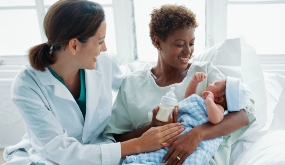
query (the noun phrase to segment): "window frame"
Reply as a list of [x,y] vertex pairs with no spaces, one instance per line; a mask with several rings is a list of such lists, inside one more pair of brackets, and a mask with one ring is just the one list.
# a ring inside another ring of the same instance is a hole
[[[206,40],[206,47],[210,47],[226,39],[227,39],[227,5],[230,4],[230,5],[237,4],[285,4],[285,0],[206,0]],[[285,54],[258,54],[261,65],[263,71],[267,72],[278,73],[284,76],[285,76]]]
[[138,59],[137,53],[136,38],[135,18],[134,15],[134,7],[133,0],[113,0],[113,9],[115,26],[115,30],[117,49],[117,54],[120,64],[126,64],[130,62]]
[[[113,0],[111,5],[109,4],[103,4],[102,7],[113,7],[114,20],[117,49],[117,54],[120,64],[124,64],[138,59],[137,55],[136,40],[135,22],[133,0]],[[210,47],[226,39],[227,37],[227,4],[274,4],[285,3],[284,0],[205,0],[206,17],[205,28],[205,42],[206,48]],[[263,71],[266,71],[278,73],[285,75],[285,54],[258,54],[261,62]],[[44,5],[44,0],[35,0],[35,6],[10,6],[0,7],[0,10],[15,9],[36,9],[38,17],[39,27],[41,34],[42,43],[47,41],[45,36],[44,31],[42,24],[45,14],[45,9],[51,6],[49,5]],[[22,65],[27,63],[26,55],[10,55],[8,56],[0,56],[0,65]]]
[[[112,7],[113,9],[114,20],[116,40],[117,54],[120,64],[125,64],[129,62],[137,59],[136,52],[135,26],[133,12],[133,0],[113,0],[111,4],[102,4],[102,7]],[[0,55],[0,86],[5,86],[10,85],[13,79],[22,66],[28,63],[28,59],[27,55],[23,54],[24,55]],[[35,0],[35,5],[29,6],[0,6],[0,10],[5,10],[28,9],[36,9],[38,20],[38,26],[40,31],[41,39],[42,44],[47,41],[42,24],[45,16],[45,10],[52,5],[44,5],[44,0]],[[124,23],[121,22],[124,21]]]
[[[133,12],[133,0],[113,0],[111,4],[102,4],[102,7],[113,7],[114,23],[116,28],[115,29],[117,53],[120,63],[124,64],[130,61],[137,60],[136,52],[135,27]],[[45,35],[43,26],[42,26],[45,15],[45,10],[52,5],[44,5],[44,0],[35,0],[35,6],[0,6],[0,10],[4,10],[27,9],[36,9],[38,20],[38,26],[40,30],[41,40],[42,44],[48,40]],[[23,65],[28,61],[23,59],[27,55],[0,55],[0,65]],[[10,60],[6,60],[12,58],[14,57],[16,61]],[[124,23],[121,22],[124,21]]]

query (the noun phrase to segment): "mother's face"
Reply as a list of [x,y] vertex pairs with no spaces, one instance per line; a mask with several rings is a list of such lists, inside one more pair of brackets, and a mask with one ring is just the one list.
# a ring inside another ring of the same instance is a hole
[[184,70],[188,67],[188,63],[192,54],[194,50],[194,45],[195,37],[194,33],[195,29],[190,27],[188,28],[178,29],[174,31],[174,33],[169,35],[164,43],[162,41],[160,45],[161,51],[159,59],[163,64],[169,65],[179,70]]

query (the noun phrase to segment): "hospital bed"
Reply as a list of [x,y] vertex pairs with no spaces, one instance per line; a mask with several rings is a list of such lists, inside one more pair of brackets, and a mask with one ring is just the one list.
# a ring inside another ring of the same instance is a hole
[[[261,66],[259,58],[254,48],[246,43],[243,37],[239,37],[237,38],[227,39],[207,49],[200,54],[191,59],[193,61],[208,61],[212,63],[225,74],[234,77],[240,78],[251,88],[252,96],[255,102],[254,107],[257,120],[250,127],[232,146],[230,165],[285,165],[285,77],[279,74],[263,72]],[[154,63],[134,62],[121,67],[123,71],[127,73],[154,65]]]

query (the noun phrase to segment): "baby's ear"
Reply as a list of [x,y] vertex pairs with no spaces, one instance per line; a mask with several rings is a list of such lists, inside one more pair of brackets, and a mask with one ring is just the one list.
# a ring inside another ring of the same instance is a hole
[[216,103],[222,103],[224,100],[224,96],[223,95],[221,96],[215,97],[214,100]]

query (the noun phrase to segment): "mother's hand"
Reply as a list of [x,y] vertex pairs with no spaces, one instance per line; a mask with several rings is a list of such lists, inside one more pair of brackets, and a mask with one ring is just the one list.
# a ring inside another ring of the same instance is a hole
[[163,122],[156,119],[156,116],[159,110],[159,106],[158,106],[154,109],[153,110],[153,114],[151,123],[151,127],[162,126],[166,124],[173,123],[177,123],[178,117],[178,106],[175,106],[175,107],[172,114],[170,116],[169,114],[168,121],[169,122]]
[[196,149],[200,143],[203,139],[203,134],[201,130],[198,129],[200,128],[193,128],[192,130],[184,134],[177,137],[177,138],[170,142],[162,144],[165,146],[170,146],[170,148],[165,156],[164,155],[163,162],[167,162],[167,165],[181,165],[189,155],[193,153]]

